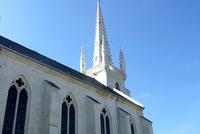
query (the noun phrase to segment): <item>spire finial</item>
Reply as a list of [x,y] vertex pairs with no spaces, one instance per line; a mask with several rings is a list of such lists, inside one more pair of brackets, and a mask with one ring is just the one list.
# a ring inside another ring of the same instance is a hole
[[83,46],[81,46],[81,50],[80,63],[80,72],[85,74],[86,72],[86,66],[85,55]]

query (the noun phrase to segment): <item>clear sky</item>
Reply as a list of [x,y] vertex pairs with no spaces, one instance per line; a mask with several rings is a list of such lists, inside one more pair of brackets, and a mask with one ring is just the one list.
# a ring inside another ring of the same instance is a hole
[[[114,63],[118,66],[118,53],[121,46],[125,54],[128,77],[126,85],[131,91],[134,98],[146,106],[145,115],[153,121],[154,134],[199,134],[200,128],[200,33],[200,0],[103,0],[102,3],[103,12]],[[0,34],[27,47],[45,55],[66,65],[79,71],[80,46],[83,45],[85,49],[88,67],[91,68],[95,27],[96,5],[96,0],[34,0],[30,1],[26,0],[0,0]]]

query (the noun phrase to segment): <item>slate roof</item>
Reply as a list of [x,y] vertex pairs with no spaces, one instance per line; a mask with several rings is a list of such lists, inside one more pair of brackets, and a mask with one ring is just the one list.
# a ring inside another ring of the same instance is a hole
[[[93,78],[92,78],[77,71],[73,69],[47,57],[36,52],[21,45],[6,38],[0,35],[0,49],[1,51],[1,47],[5,48],[14,52],[16,52],[23,55],[24,56],[32,59],[42,64],[52,68],[56,70],[60,71],[67,75],[74,77],[79,80],[83,82],[98,88],[99,89],[103,90],[112,94],[123,99],[125,99],[132,103],[133,103],[133,102],[128,99],[125,97],[116,92],[112,89],[111,88],[104,85],[98,81]],[[140,107],[143,108],[144,108],[143,106],[136,103],[133,104],[135,104]]]

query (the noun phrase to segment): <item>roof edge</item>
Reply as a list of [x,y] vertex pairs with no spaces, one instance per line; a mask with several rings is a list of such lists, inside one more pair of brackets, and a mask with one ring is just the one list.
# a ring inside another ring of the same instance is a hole
[[95,87],[99,89],[103,89],[106,92],[108,92],[112,94],[117,97],[119,97],[128,101],[144,109],[144,106],[130,97],[129,98],[122,93],[114,90],[109,87],[106,86],[101,83],[93,78],[92,78],[73,69],[56,61],[45,56],[21,45],[4,37],[0,35],[0,52],[4,47],[7,49],[18,54],[20,54],[25,57],[28,58],[29,58],[35,62],[39,63],[60,72],[64,73],[66,75],[72,76],[72,77],[77,79],[87,84]]

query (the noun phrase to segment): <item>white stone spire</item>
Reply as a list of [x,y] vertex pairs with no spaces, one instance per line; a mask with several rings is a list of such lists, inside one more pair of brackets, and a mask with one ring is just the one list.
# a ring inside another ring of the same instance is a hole
[[112,57],[111,54],[107,37],[105,25],[102,14],[101,5],[100,0],[97,0],[97,7],[96,24],[95,39],[94,46],[93,65],[91,68],[86,70],[85,63],[85,58],[83,53],[82,51],[81,65],[80,70],[85,74],[97,80],[103,84],[113,89],[113,88],[117,88],[115,89],[119,90],[127,95],[130,95],[130,91],[127,89],[125,87],[126,74],[124,57],[122,51],[120,51],[120,69],[113,65],[112,61]]
[[80,72],[85,74],[86,72],[86,65],[85,56],[84,49],[85,48],[81,47],[81,51],[80,62]]
[[120,70],[122,74],[123,78],[124,82],[125,81],[127,77],[125,64],[125,60],[124,55],[121,49],[120,51]]
[[95,41],[94,49],[93,64],[94,67],[99,65],[102,64],[102,63],[104,59],[104,63],[103,64],[107,65],[111,64],[112,66],[112,59],[110,50],[108,42],[107,37],[106,31],[103,18],[101,9],[101,5],[100,0],[97,0],[97,7],[96,24]]

